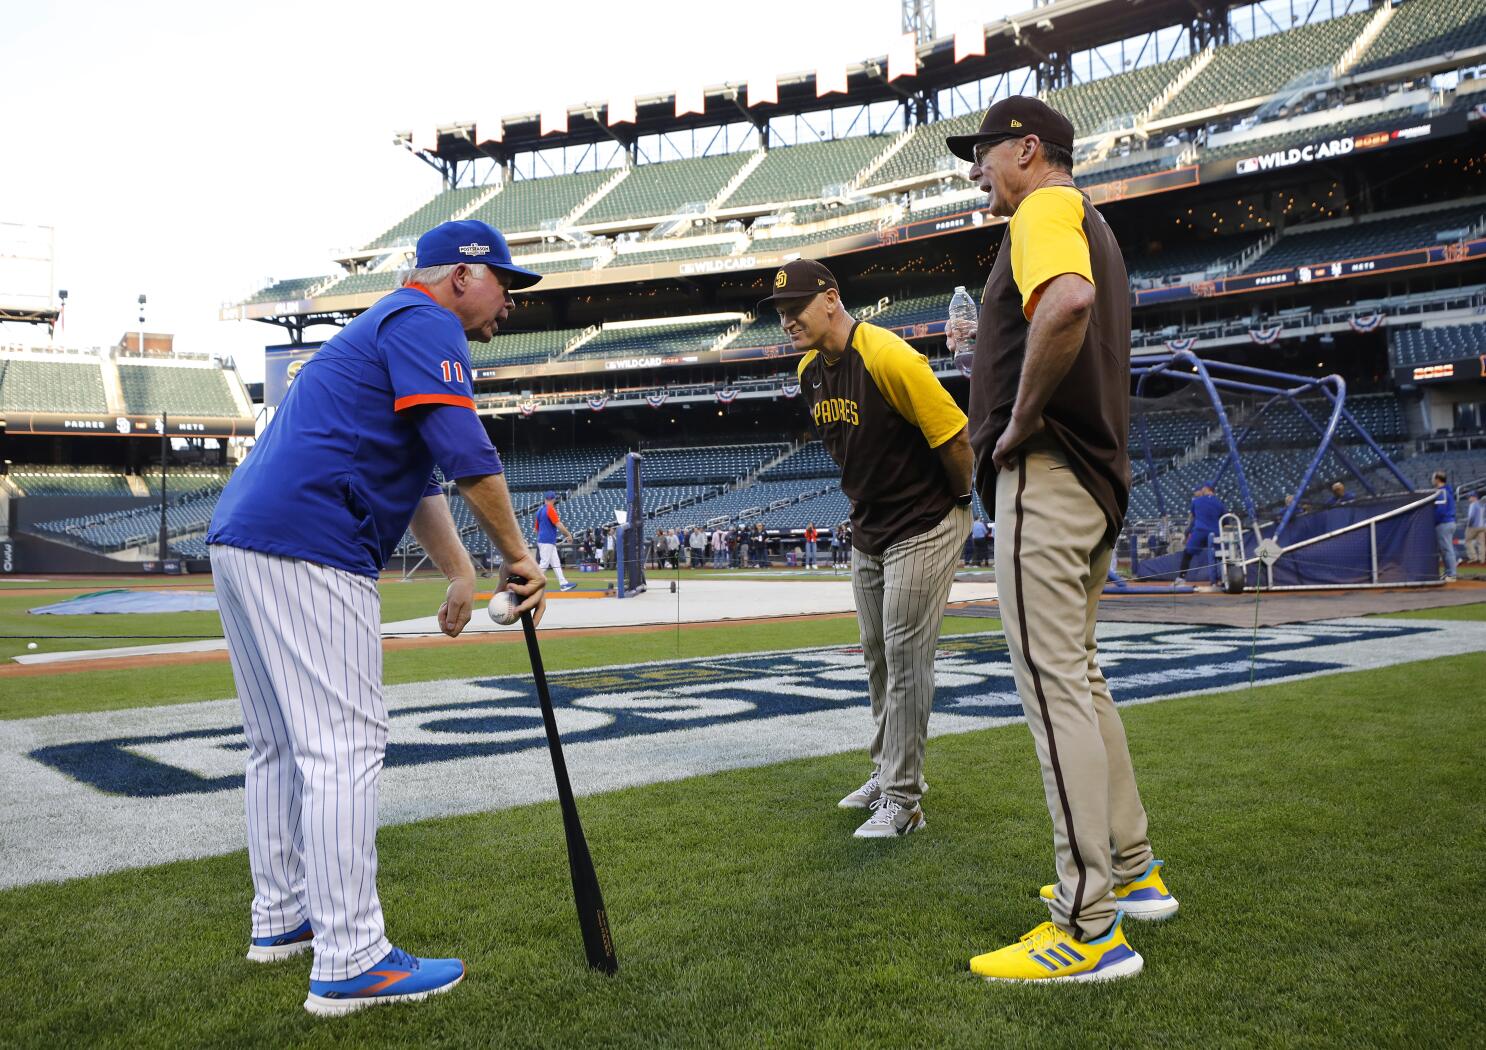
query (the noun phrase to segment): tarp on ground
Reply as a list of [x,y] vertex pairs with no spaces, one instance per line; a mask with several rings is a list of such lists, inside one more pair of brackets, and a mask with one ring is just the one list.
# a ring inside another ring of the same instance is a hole
[[209,591],[177,590],[141,590],[113,589],[80,595],[64,601],[29,609],[31,615],[73,615],[131,613],[215,612],[218,608],[214,593]]

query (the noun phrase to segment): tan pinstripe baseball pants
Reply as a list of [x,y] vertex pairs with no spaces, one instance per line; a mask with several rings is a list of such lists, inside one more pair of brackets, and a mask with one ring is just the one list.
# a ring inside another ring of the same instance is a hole
[[925,789],[922,772],[928,720],[934,696],[934,657],[947,598],[971,523],[970,508],[955,506],[935,528],[892,545],[879,557],[852,548],[852,579],[875,727],[870,753],[885,795],[910,808],[919,801]]
[[1116,917],[1113,887],[1139,876],[1152,859],[1146,816],[1138,792],[1122,723],[1097,660],[1095,629],[1097,607],[1112,556],[1103,511],[1075,475],[1060,447],[1050,439],[1036,439],[1014,467],[998,473],[995,497],[997,536],[995,556],[999,603],[1017,686],[1040,760],[1046,798],[1053,825],[1057,879],[1052,919],[1082,941],[1102,934]]

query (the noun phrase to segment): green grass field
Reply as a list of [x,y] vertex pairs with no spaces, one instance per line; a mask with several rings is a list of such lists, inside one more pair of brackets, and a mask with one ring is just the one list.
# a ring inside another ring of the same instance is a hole
[[903,841],[864,843],[848,837],[855,819],[833,801],[861,778],[863,758],[848,754],[587,797],[580,805],[609,908],[622,971],[612,980],[586,971],[574,919],[558,812],[552,804],[386,829],[380,834],[381,893],[394,940],[417,952],[461,954],[470,969],[464,986],[431,1003],[318,1022],[302,1011],[307,960],[258,967],[243,961],[248,893],[245,853],[0,893],[0,948],[12,969],[0,1016],[11,1045],[183,1045],[1044,1046],[1472,1046],[1486,1040],[1480,889],[1486,854],[1479,809],[1486,783],[1480,655],[1381,670],[1126,709],[1125,716],[1158,849],[1184,910],[1170,923],[1129,930],[1148,967],[1140,978],[1101,987],[989,987],[966,974],[967,958],[1024,932],[1045,915],[1033,896],[1050,869],[1049,827],[1029,736],[1020,725],[938,739],[929,744],[930,829]]
[[[380,888],[393,940],[416,953],[462,955],[470,971],[464,986],[432,1003],[319,1022],[302,1011],[308,959],[261,967],[243,961],[249,891],[246,853],[0,892],[0,946],[14,974],[0,1007],[7,1045],[256,1045],[971,1046],[1472,1046],[1486,1043],[1482,916],[1486,656],[1479,654],[1128,708],[1124,712],[1158,851],[1184,909],[1172,923],[1128,929],[1147,966],[1141,978],[1102,987],[990,987],[966,973],[968,957],[1018,936],[1046,916],[1034,893],[1050,876],[1050,830],[1029,735],[1020,725],[936,739],[929,746],[928,832],[901,841],[868,843],[849,838],[857,818],[833,804],[862,778],[863,756],[849,753],[585,797],[580,806],[606,896],[622,972],[604,979],[583,966],[557,806],[545,804],[383,829]],[[234,694],[228,665],[215,663],[0,679],[0,720],[181,702]],[[855,641],[856,621],[843,618],[543,640],[549,670]],[[388,683],[526,672],[524,646],[496,643],[388,652]],[[48,634],[220,633],[213,614],[45,619]],[[384,621],[429,614],[439,603],[443,584],[383,582]],[[38,629],[24,610],[49,599],[0,593],[0,635]],[[1395,615],[1407,618],[1486,621],[1486,603]],[[948,618],[946,634],[997,629],[995,620]]]

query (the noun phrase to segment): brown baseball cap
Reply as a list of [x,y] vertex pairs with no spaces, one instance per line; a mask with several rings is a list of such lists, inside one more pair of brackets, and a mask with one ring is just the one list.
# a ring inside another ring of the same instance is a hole
[[986,112],[979,129],[975,134],[947,136],[946,142],[951,153],[963,160],[973,162],[975,146],[1034,134],[1042,141],[1072,151],[1075,134],[1073,125],[1067,117],[1034,96],[1010,96],[994,104]]
[[806,259],[799,259],[784,264],[775,274],[773,280],[773,293],[757,304],[759,308],[779,301],[798,299],[813,296],[831,289],[839,289],[838,283],[829,269],[818,261]]

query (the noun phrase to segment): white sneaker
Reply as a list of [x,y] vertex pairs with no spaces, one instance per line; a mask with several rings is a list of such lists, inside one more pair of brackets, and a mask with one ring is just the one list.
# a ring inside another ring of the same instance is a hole
[[865,809],[870,807],[882,796],[882,792],[877,772],[875,771],[861,787],[839,800],[838,808],[849,809]]
[[853,832],[855,838],[881,838],[896,837],[920,830],[927,825],[921,805],[916,804],[910,809],[883,795],[872,805],[873,815]]

